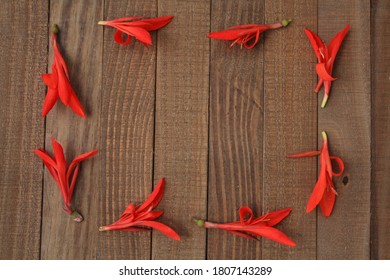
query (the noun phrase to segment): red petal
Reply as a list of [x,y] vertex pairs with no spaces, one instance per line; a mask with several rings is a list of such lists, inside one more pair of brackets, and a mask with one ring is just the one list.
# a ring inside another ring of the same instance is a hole
[[258,235],[263,237],[280,243],[289,246],[296,246],[296,243],[281,231],[275,228],[266,226],[256,226],[252,227],[249,227],[245,229],[245,231],[253,234]]
[[150,231],[150,229],[146,228],[132,227],[128,227],[130,228],[118,229],[118,231],[129,232],[141,232]]
[[249,239],[257,241],[259,241],[259,240],[251,235],[238,231],[230,230],[226,230],[229,232],[235,235]]
[[174,17],[172,16],[162,16],[162,17],[147,19],[142,20],[138,22],[135,22],[135,24],[140,24],[140,27],[144,28],[146,30],[150,31],[159,29],[170,23],[171,21]]
[[146,44],[151,45],[152,45],[152,40],[149,32],[143,28],[130,26],[121,26],[123,25],[119,26],[118,25],[117,29],[129,35],[133,36],[140,41]]
[[324,44],[320,38],[314,33],[308,29],[305,28],[304,30],[312,46],[319,61],[322,61],[323,59],[320,53],[319,54],[319,49],[320,47],[324,47]]
[[55,169],[57,169],[56,164],[56,163],[44,150],[40,149],[35,149],[34,151],[42,160],[45,164],[46,165],[53,167]]
[[321,79],[320,78],[315,89],[315,91],[317,94],[320,90],[322,86],[324,81]]
[[336,194],[330,189],[333,188],[334,188],[333,181],[332,183],[331,178],[328,177],[328,183],[330,184],[328,188],[325,191],[319,204],[323,214],[326,217],[330,216],[331,213],[333,209],[335,202]]
[[320,151],[310,151],[308,152],[304,152],[291,155],[288,156],[288,158],[294,158],[311,157],[320,155]]
[[[240,222],[243,226],[244,225],[250,224],[252,220],[254,215],[253,216],[253,211],[247,206],[243,206],[239,208]],[[247,216],[249,215],[248,219],[246,221],[245,218]]]
[[138,222],[134,222],[134,225],[137,225],[150,227],[157,230],[171,238],[175,240],[180,240],[180,236],[171,228],[162,223],[153,221],[140,221]]
[[58,99],[58,93],[57,89],[50,88],[49,87],[45,98],[44,103],[42,110],[42,117],[44,117],[48,114],[55,104]]
[[56,88],[57,86],[57,79],[55,74],[53,73],[51,74],[43,74],[41,75],[43,82],[48,86],[46,87],[52,88]]
[[326,68],[325,63],[318,63],[316,66],[316,71],[318,75],[322,80],[327,81],[333,81],[337,79],[335,78],[333,78],[330,73],[329,74]]
[[331,41],[328,47],[328,51],[330,55],[333,59],[335,58],[338,52],[342,42],[344,39],[350,28],[350,27],[349,23],[343,30],[336,34],[336,35]]
[[162,211],[150,211],[148,212],[144,212],[136,217],[137,220],[148,220],[150,221],[155,220],[164,214],[164,212]]
[[72,91],[70,95],[69,106],[73,111],[75,113],[83,118],[85,118],[85,113],[80,102],[77,97],[73,90]]
[[260,31],[258,31],[257,30],[256,35],[254,42],[253,41],[252,45],[248,45],[247,43],[253,39],[252,36],[249,38],[244,42],[244,46],[248,49],[252,49],[258,42],[260,34]]
[[208,38],[216,39],[219,40],[235,40],[241,36],[242,32],[242,30],[236,29],[234,30],[225,30],[217,32],[211,32],[208,34]]
[[260,223],[258,222],[263,222],[268,226],[272,226],[276,225],[281,222],[284,218],[288,216],[292,210],[292,208],[287,208],[269,213],[255,219],[252,223],[253,224]]
[[138,16],[135,16],[131,17],[124,17],[111,20],[107,21],[104,22],[107,23],[109,24],[112,23],[120,23],[136,21],[141,19],[144,17]]
[[338,165],[339,171],[338,173],[334,173],[332,169],[332,176],[337,176],[335,177],[341,176],[344,170],[344,164],[341,158],[340,158],[336,156],[330,156],[331,161],[332,160],[335,160]]
[[69,166],[67,173],[67,175],[68,179],[69,179],[75,167],[81,162],[97,154],[98,152],[98,150],[94,150],[80,155],[75,158],[71,163]]
[[131,43],[132,37],[133,36],[131,36],[127,34],[126,33],[127,37],[126,41],[123,40],[122,35],[124,33],[119,30],[118,29],[115,33],[114,38],[115,42],[119,43],[117,44],[125,45],[129,45]]
[[308,213],[314,209],[315,209],[321,200],[327,185],[326,178],[326,165],[321,164],[321,168],[320,175],[307,204],[306,212]]
[[137,208],[136,212],[139,213],[150,208],[154,208],[158,205],[162,198],[164,190],[164,178],[162,178],[154,189],[153,191],[143,204]]

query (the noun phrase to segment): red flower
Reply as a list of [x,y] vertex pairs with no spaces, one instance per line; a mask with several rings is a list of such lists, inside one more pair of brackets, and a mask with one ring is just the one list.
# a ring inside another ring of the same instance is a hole
[[40,149],[35,149],[35,153],[40,157],[48,170],[59,187],[61,192],[65,207],[64,206],[64,211],[71,216],[72,219],[77,222],[81,222],[83,218],[78,212],[73,210],[71,206],[71,202],[76,181],[78,175],[81,162],[95,155],[98,151],[96,150],[80,155],[74,159],[68,167],[66,165],[66,161],[63,150],[62,146],[52,137],[52,144],[54,152],[54,158],[51,158],[44,150]]
[[295,242],[288,237],[281,231],[273,227],[282,221],[291,212],[292,208],[287,208],[280,210],[255,218],[252,210],[246,206],[242,206],[239,210],[240,220],[235,222],[220,224],[222,223],[214,223],[197,219],[193,219],[198,226],[206,228],[215,228],[225,230],[231,233],[248,239],[257,240],[256,236],[261,236],[288,246],[296,246]]
[[67,67],[58,47],[57,42],[57,33],[59,32],[57,24],[52,27],[52,33],[51,42],[53,46],[54,52],[54,61],[52,65],[52,74],[42,74],[42,78],[44,82],[48,88],[47,94],[45,99],[42,112],[42,116],[45,117],[49,112],[59,98],[65,106],[69,106],[74,112],[84,118],[85,114],[81,105],[73,89],[70,84],[69,80],[69,76]]
[[[230,44],[229,48],[233,47],[236,43],[248,49],[253,48],[257,43],[259,39],[261,33],[267,30],[272,29],[276,29],[287,26],[291,22],[291,18],[290,20],[283,20],[282,23],[278,23],[262,25],[258,24],[249,24],[234,26],[230,27],[229,29],[217,32],[210,32],[207,37],[209,38],[220,40],[234,41]],[[253,42],[249,44],[252,40]]]
[[315,89],[315,91],[317,94],[324,84],[325,94],[321,106],[323,109],[326,105],[330,90],[332,81],[336,80],[332,76],[332,72],[335,59],[340,47],[343,40],[350,28],[350,25],[348,25],[333,38],[328,46],[315,34],[311,31],[305,28],[305,32],[308,37],[318,59],[318,62],[316,66],[316,71],[320,79]]
[[157,230],[171,238],[175,240],[180,240],[180,236],[171,228],[162,223],[153,221],[162,215],[163,215],[163,211],[152,211],[158,205],[161,200],[163,196],[164,188],[164,179],[162,178],[157,185],[154,190],[143,204],[139,206],[134,206],[133,204],[129,204],[126,209],[117,221],[107,226],[101,226],[98,231],[103,231],[114,230],[131,232],[140,231],[146,231],[150,229],[144,227],[148,227],[153,228]]
[[[163,27],[169,23],[173,18],[173,16],[165,16],[161,17],[148,19],[144,19],[141,17],[128,17],[120,18],[108,21],[99,21],[98,24],[103,25],[110,26],[116,28],[117,30],[114,36],[114,40],[119,44],[124,45],[130,45],[132,37],[134,37],[143,43],[145,46],[152,45],[152,39],[149,31],[157,30]],[[122,33],[128,34],[128,36],[125,42],[122,37]]]
[[[320,175],[308,202],[306,210],[307,213],[313,210],[319,204],[321,209],[324,216],[330,216],[334,206],[335,200],[337,193],[334,186],[332,179],[333,176],[340,176],[343,172],[344,168],[344,164],[342,160],[338,157],[334,156],[329,156],[328,143],[326,132],[322,132],[323,141],[321,151],[313,151],[301,153],[289,156],[289,158],[297,158],[315,156],[320,156],[320,164],[321,166]],[[340,171],[337,173],[333,172],[331,160],[335,160],[338,166]]]

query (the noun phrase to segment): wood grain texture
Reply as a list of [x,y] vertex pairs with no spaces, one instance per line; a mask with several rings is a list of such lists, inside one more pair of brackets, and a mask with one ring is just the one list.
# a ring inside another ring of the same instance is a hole
[[[208,201],[208,220],[216,222],[228,222],[238,220],[238,209],[242,206],[246,205],[252,208],[256,214],[260,215],[262,210],[262,180],[263,124],[263,41],[262,38],[254,49],[241,49],[239,44],[228,50],[230,43],[211,39],[210,81],[210,131],[209,176]],[[235,25],[251,23],[264,23],[264,3],[260,1],[228,1],[218,0],[212,2],[211,31],[220,31]],[[221,230],[208,230],[207,259],[261,259],[261,243],[246,239]]]
[[[332,76],[339,78],[332,85],[329,99],[326,108],[319,110],[319,133],[324,129],[328,134],[330,153],[341,157],[345,164],[345,170],[342,176],[334,179],[335,185],[338,195],[332,215],[328,218],[324,218],[321,213],[318,213],[318,241],[317,258],[322,259],[368,259],[370,255],[370,197],[371,169],[370,154],[371,137],[370,74],[370,16],[368,12],[370,8],[370,1],[319,1],[318,10],[318,35],[327,43],[348,24],[352,25],[350,31],[343,43],[337,56]],[[323,91],[319,92],[319,104],[321,103]]]
[[190,220],[195,217],[205,217],[207,212],[207,166],[208,144],[208,112],[209,90],[209,42],[206,36],[210,28],[210,8],[209,1],[204,0],[188,1],[172,1],[158,0],[158,16],[169,15],[176,16],[170,24],[158,32],[157,80],[156,85],[157,93],[156,98],[155,151],[154,179],[156,183],[161,177],[166,177],[166,184],[165,195],[159,207],[165,211],[163,221],[178,231],[182,241],[171,240],[157,232],[153,232],[153,238],[152,259],[205,259],[205,249],[206,231],[197,227]]
[[296,247],[290,248],[268,240],[263,241],[262,255],[263,259],[314,259],[316,255],[316,220],[315,213],[307,214],[305,212],[307,202],[316,180],[316,160],[312,158],[299,160],[287,159],[288,154],[315,149],[317,140],[317,97],[314,93],[316,75],[314,71],[315,59],[309,43],[303,31],[304,27],[316,30],[317,2],[312,0],[302,1],[278,1],[270,0],[265,2],[265,22],[270,23],[279,22],[283,19],[293,19],[293,23],[285,28],[266,33],[264,52],[264,134],[263,207],[264,211],[272,211],[292,206],[293,211],[278,227],[297,243]]
[[[103,32],[96,22],[102,18],[103,2],[94,0],[80,1],[54,0],[50,3],[50,24],[58,24],[60,31],[58,38],[60,48],[68,67],[71,83],[87,115],[85,119],[75,115],[71,109],[64,106],[59,100],[48,115],[46,121],[46,140],[45,149],[52,154],[52,146],[51,139],[52,135],[63,147],[68,164],[78,155],[99,148],[99,125],[102,63],[101,62]],[[92,259],[96,258],[98,194],[100,183],[100,172],[100,154],[82,163],[76,186],[72,206],[83,215],[85,220],[79,224],[75,223],[62,210],[63,205],[61,195],[58,187],[47,170],[45,170],[41,259]],[[53,59],[53,51],[50,43],[49,69],[50,73]]]
[[44,121],[40,116],[43,99],[44,86],[41,82],[39,74],[45,72],[47,64],[47,39],[48,5],[45,1],[23,1],[13,2],[0,0],[0,94],[1,99],[0,107],[0,224],[2,229],[0,233],[0,259],[39,259],[43,170],[41,161],[35,157],[33,149],[44,145]]
[[[155,32],[152,32],[153,46],[147,48],[134,38],[130,46],[122,46],[115,43],[113,37],[115,32],[114,28],[104,27],[103,77],[101,125],[102,143],[102,176],[101,195],[99,199],[99,224],[104,225],[112,223],[118,219],[129,203],[140,204],[145,200],[152,190],[154,118],[155,94],[156,44]],[[151,247],[150,243],[151,237],[150,233],[144,232],[135,233],[123,232],[103,232],[100,239],[98,259],[149,259]],[[105,1],[104,19],[112,19],[127,16],[157,17],[157,1],[124,1]]]
[[[83,119],[73,113],[71,109],[58,101],[46,118],[46,139],[45,150],[53,154],[51,137],[55,138],[63,147],[68,164],[78,155],[99,148],[99,134],[98,125],[100,113],[100,93],[102,44],[96,43],[102,41],[103,33],[95,24],[100,18],[103,10],[102,1],[78,1],[54,0],[50,3],[50,25],[57,24],[60,30],[58,37],[58,44],[67,64],[70,76],[70,81],[86,113],[87,117]],[[97,201],[100,182],[99,177],[94,174],[100,174],[99,163],[100,159],[98,155],[82,163],[72,202],[73,207],[83,215],[85,220],[79,224],[73,222],[71,218],[62,211],[63,205],[60,191],[49,172],[45,169],[44,196],[42,226],[42,259],[94,259],[96,255],[97,219]],[[53,50],[50,43],[49,71],[51,72],[51,65],[53,61]]]
[[372,135],[373,139],[372,152],[372,185],[371,192],[372,196],[371,201],[372,216],[371,225],[371,259],[390,259],[390,197],[390,178],[389,174],[390,170],[390,147],[389,143],[390,127],[390,98],[389,94],[390,90],[390,29],[388,28],[390,24],[390,2],[385,0],[376,0],[372,1],[371,24],[371,69],[372,79],[371,83],[372,95]]

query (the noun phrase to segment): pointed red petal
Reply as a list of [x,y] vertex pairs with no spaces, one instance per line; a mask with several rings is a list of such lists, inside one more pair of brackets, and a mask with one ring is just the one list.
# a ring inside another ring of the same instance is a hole
[[268,226],[272,226],[276,225],[281,222],[284,218],[288,216],[292,210],[292,208],[287,208],[269,213],[255,219],[252,223],[253,224],[263,222]]
[[34,151],[42,160],[45,164],[46,165],[53,167],[55,169],[57,169],[56,164],[56,163],[44,150],[40,149],[35,149]]
[[72,173],[74,168],[81,162],[97,154],[98,152],[98,150],[94,150],[80,155],[75,158],[71,163],[69,166],[67,173],[68,178],[70,177],[71,173]]
[[47,87],[52,88],[56,88],[57,86],[57,81],[56,74],[52,73],[50,74],[42,74],[41,76],[43,81],[46,85]]
[[245,231],[253,234],[258,235],[263,237],[274,241],[288,246],[296,246],[296,243],[281,231],[275,228],[266,226],[251,226],[253,227],[249,227],[245,228]]
[[157,230],[171,238],[175,240],[180,240],[180,237],[173,229],[166,225],[162,223],[153,221],[138,221],[133,223],[135,224],[133,225],[145,226],[150,227]]
[[336,34],[336,35],[331,41],[329,44],[328,49],[329,55],[334,59],[336,56],[342,43],[350,28],[350,27],[349,23],[343,30]]
[[242,30],[236,29],[234,30],[226,30],[215,32],[211,32],[208,34],[208,38],[210,38],[220,40],[235,40],[241,36]]
[[296,158],[307,157],[311,157],[320,155],[320,151],[307,151],[309,152],[304,152],[291,155],[288,156],[288,158]]
[[172,16],[162,16],[162,17],[147,19],[141,20],[138,22],[136,23],[141,24],[142,24],[142,27],[146,30],[151,31],[159,29],[170,23],[171,21],[174,17]]
[[150,211],[148,212],[144,212],[137,216],[136,219],[139,220],[148,220],[150,221],[155,220],[164,214],[164,212],[162,211]]
[[321,168],[320,175],[307,204],[306,212],[308,213],[315,209],[321,200],[327,185],[326,178],[326,165],[321,164]]
[[103,24],[103,25],[107,25],[108,22],[108,24],[113,23],[130,22],[139,20],[143,18],[144,17],[138,16],[134,16],[132,17],[124,17],[111,20],[107,21],[103,21],[107,24]]
[[330,216],[331,213],[333,209],[335,202],[336,194],[330,189],[333,188],[334,190],[334,186],[333,183],[329,177],[328,175],[328,180],[329,186],[325,191],[319,204],[323,214],[326,217]]
[[319,52],[319,48],[324,46],[324,44],[320,38],[314,33],[308,29],[305,28],[304,30],[311,44],[313,49],[314,49],[316,55],[319,60],[320,61],[324,60]]
[[322,80],[327,81],[333,81],[337,79],[331,76],[331,75],[326,68],[325,63],[318,63],[316,66],[316,71],[318,75]]
[[230,230],[226,230],[229,232],[235,235],[249,239],[257,241],[259,241],[259,240],[251,235],[238,231]]
[[58,92],[57,90],[49,87],[45,98],[44,103],[42,110],[42,117],[44,117],[48,114],[55,104],[58,99]]
[[121,26],[117,26],[117,29],[131,36],[133,36],[138,40],[146,44],[151,45],[152,45],[152,40],[150,34],[147,30],[144,29],[139,27],[127,26],[119,25]]
[[117,30],[115,33],[114,38],[115,42],[119,43],[117,44],[125,45],[129,45],[131,43],[132,37],[133,36],[131,36],[127,34],[126,33],[127,37],[126,41],[123,40],[122,35],[123,32],[119,31],[121,30]]
[[69,106],[73,111],[75,113],[83,118],[86,118],[85,113],[79,100],[73,90],[72,91],[70,94]]
[[161,200],[163,195],[164,189],[164,178],[162,178],[154,189],[153,191],[143,204],[137,208],[136,212],[139,213],[150,208],[155,208]]
[[151,229],[146,228],[132,227],[128,227],[130,228],[118,229],[118,231],[129,232],[140,232],[151,231]]

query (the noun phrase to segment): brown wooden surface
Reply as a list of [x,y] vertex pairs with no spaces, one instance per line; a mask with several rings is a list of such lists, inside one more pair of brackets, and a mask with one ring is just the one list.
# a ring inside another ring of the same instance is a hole
[[[181,1],[160,0],[136,1],[91,0],[8,1],[0,0],[0,227],[0,259],[369,259],[390,259],[389,208],[390,135],[389,21],[390,6],[387,0],[345,1],[300,0],[286,1],[213,0]],[[256,214],[293,206],[293,213],[277,227],[297,241],[297,247],[289,248],[267,240],[253,242],[216,230],[204,230],[193,224],[191,218],[198,217],[217,222],[228,222],[238,219],[237,209],[244,204],[250,206]],[[62,211],[62,203],[58,187],[33,152],[34,148],[44,148],[51,153],[51,135],[65,147],[67,160],[92,149],[99,149],[99,154],[82,164],[73,204],[86,217],[83,223],[75,224]],[[324,218],[320,211],[305,214],[306,204],[317,178],[318,162],[315,158],[294,160],[285,158],[289,154],[320,147],[322,129],[328,132],[331,153],[342,157],[345,163],[344,175],[334,179],[339,193],[332,217]],[[99,232],[97,227],[114,222],[130,202],[138,204],[146,198],[161,177],[166,179],[166,193],[158,208],[166,212],[160,220],[173,227],[183,237],[180,242],[171,240],[157,231],[150,233]],[[51,72],[52,54],[49,31],[52,22],[60,26],[59,44],[69,69],[71,82],[88,115],[82,120],[59,102],[44,120],[40,115],[46,89],[40,77],[41,73]],[[327,42],[348,23],[352,25],[336,59],[334,75],[338,80],[333,83],[327,108],[318,108],[324,93],[314,94],[317,77],[315,70],[316,59],[303,30],[304,26],[311,29]],[[132,15],[151,17],[170,15],[176,16],[169,25],[152,34],[153,46],[146,48],[134,39],[130,46],[120,46],[113,42],[114,29],[97,25],[97,21]],[[284,18],[294,19],[289,27],[264,33],[255,49],[228,48],[229,43],[207,39],[207,33],[239,24],[278,22]]]

